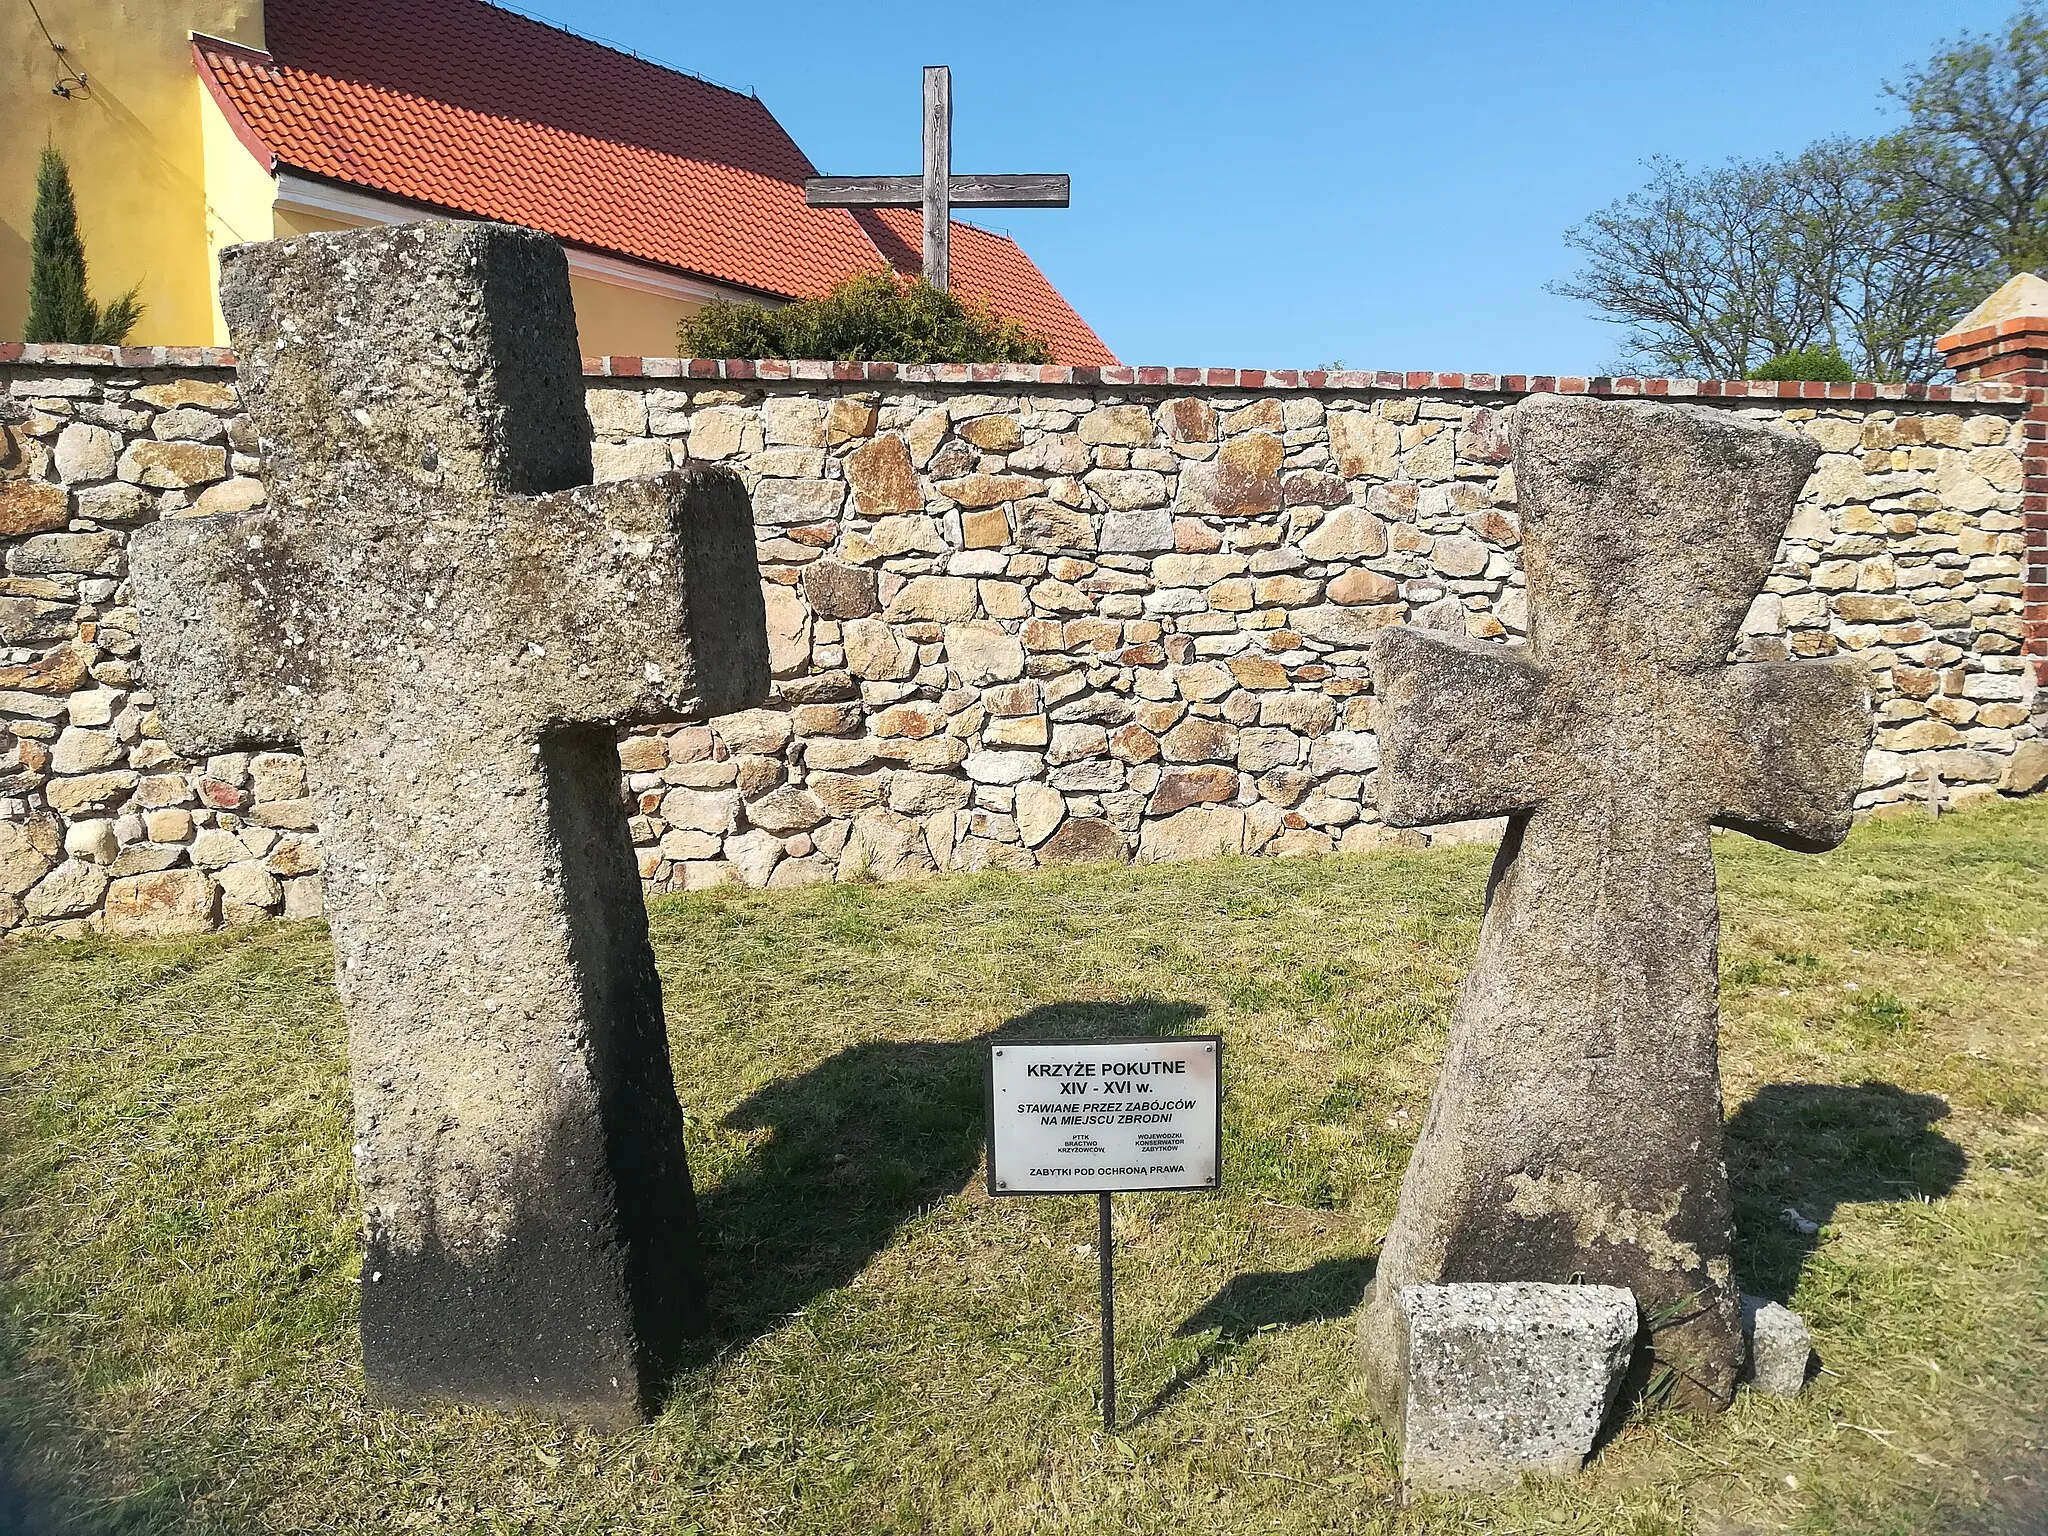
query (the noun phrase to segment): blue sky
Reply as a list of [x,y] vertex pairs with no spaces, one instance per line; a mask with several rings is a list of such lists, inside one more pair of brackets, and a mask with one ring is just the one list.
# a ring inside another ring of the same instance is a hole
[[515,0],[518,9],[761,97],[826,174],[916,171],[920,65],[954,67],[955,171],[1069,171],[1074,187],[1071,210],[993,210],[980,221],[1014,234],[1125,362],[1262,367],[1314,366],[1587,373],[1616,355],[1615,331],[1543,288],[1575,265],[1560,236],[1574,221],[1642,183],[1642,160],[1659,153],[1698,163],[1797,149],[1821,136],[1878,132],[1895,120],[1881,87],[1960,32],[1995,29],[2013,9],[2008,0],[1465,0],[1465,4],[1039,0],[1031,5],[884,6],[766,0],[747,5],[680,0]]

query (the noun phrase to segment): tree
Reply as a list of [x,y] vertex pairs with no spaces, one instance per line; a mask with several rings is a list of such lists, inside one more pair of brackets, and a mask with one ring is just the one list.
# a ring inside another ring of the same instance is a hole
[[1651,183],[1567,231],[1566,241],[1587,258],[1578,275],[1551,290],[1590,303],[1625,329],[1626,367],[1741,379],[1766,359],[1823,349],[1841,354],[1862,377],[1925,378],[1942,366],[1930,343],[1973,294],[1965,250],[1917,215],[1919,194],[1890,156],[1872,144],[1840,138],[1816,144],[1798,156],[1743,162],[1697,172],[1670,161],[1654,161]]
[[1051,362],[1051,343],[1044,337],[919,278],[906,281],[884,268],[844,279],[825,298],[800,301],[772,310],[741,302],[717,301],[680,323],[677,342],[683,355],[700,357],[825,359],[849,361],[946,362]]
[[1800,312],[1803,295],[1788,266],[1783,179],[1771,163],[1739,164],[1698,173],[1662,158],[1651,161],[1649,185],[1610,205],[1567,232],[1564,240],[1587,258],[1575,279],[1551,285],[1551,291],[1590,303],[1624,327],[1625,370],[1636,365],[1661,374],[1697,372],[1714,377],[1743,377],[1755,361],[1805,342],[1815,317]]
[[134,287],[103,308],[89,296],[87,264],[67,165],[58,150],[47,146],[41,154],[32,222],[29,308],[24,333],[25,341],[116,345],[123,341],[138,322],[143,310]]
[[1564,238],[1585,257],[1579,272],[1550,291],[1585,301],[1623,329],[1625,358],[1616,367],[1743,378],[1766,360],[1838,352],[1860,377],[1927,380],[1944,366],[1933,344],[1965,311],[2015,271],[2048,262],[2048,15],[2041,0],[2030,0],[1997,37],[1964,38],[1890,91],[1907,109],[1903,127],[1877,140],[1829,139],[1792,155],[1695,171],[1671,161],[1652,161],[1649,184],[1573,227]]
[[2002,35],[1967,36],[1887,91],[1907,109],[1908,125],[1879,144],[1918,195],[1917,214],[1931,228],[1960,243],[1980,246],[1983,283],[1988,287],[2019,271],[2048,265],[2048,9],[2032,0],[2012,16]]

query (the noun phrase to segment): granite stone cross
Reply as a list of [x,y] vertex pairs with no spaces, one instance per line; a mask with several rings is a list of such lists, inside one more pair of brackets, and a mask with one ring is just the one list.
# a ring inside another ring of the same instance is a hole
[[636,1422],[649,1407],[701,1307],[692,1193],[653,957],[622,801],[616,727],[711,716],[760,702],[769,683],[765,626],[748,499],[729,473],[697,470],[594,486],[565,258],[549,239],[504,225],[418,224],[234,248],[222,257],[222,289],[244,399],[269,455],[269,505],[252,513],[162,522],[134,536],[131,565],[146,675],[170,743],[188,756],[276,744],[302,750],[324,839],[326,896],[349,1035],[357,1172],[366,1214],[360,1326],[371,1394],[396,1404],[450,1401],[529,1409],[606,1428]]
[[1729,1402],[1740,1364],[1739,1296],[1731,1275],[1731,1207],[1723,1156],[1717,1037],[1717,900],[1710,832],[1718,825],[1812,852],[1844,838],[1871,730],[1866,674],[1850,662],[1729,663],[1747,608],[1770,574],[1783,531],[1819,450],[1813,442],[1708,408],[1535,395],[1511,416],[1530,616],[1526,650],[1400,627],[1380,636],[1373,656],[1382,817],[1393,826],[1507,815],[1508,829],[1493,870],[1476,957],[1455,1007],[1442,1071],[1359,1324],[1365,1367],[1380,1409],[1396,1425],[1406,1381],[1397,1321],[1401,1287],[1442,1282],[1583,1281],[1633,1290],[1649,1337],[1639,1384],[1668,1366],[1674,1399],[1701,1408]]

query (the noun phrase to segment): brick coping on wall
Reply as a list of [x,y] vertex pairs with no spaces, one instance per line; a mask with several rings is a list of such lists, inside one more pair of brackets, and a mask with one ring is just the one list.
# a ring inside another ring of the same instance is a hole
[[[733,381],[858,382],[1103,387],[1192,387],[1208,389],[1458,391],[1489,394],[1564,393],[1623,397],[2029,404],[2048,391],[2013,382],[1979,381],[1949,384],[1767,381],[1442,372],[1263,369],[1146,366],[1072,367],[1055,365],[857,362],[604,356],[583,358],[585,376]],[[117,347],[88,345],[0,343],[0,364],[126,368],[233,368],[233,350],[219,347]]]

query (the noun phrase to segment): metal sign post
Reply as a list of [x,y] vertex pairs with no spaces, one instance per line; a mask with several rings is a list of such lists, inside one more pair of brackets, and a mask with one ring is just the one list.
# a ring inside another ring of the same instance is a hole
[[1103,1425],[1106,1433],[1116,1428],[1116,1413],[1113,1236],[1111,1213],[1111,1194],[1106,1191],[1099,1194],[1099,1226],[1101,1365],[1101,1398]]
[[1117,1427],[1114,1352],[1114,1247],[1111,1200],[1112,1192],[1214,1190],[1220,1187],[1220,1036],[1080,1042],[1007,1042],[989,1047],[989,1193],[996,1197],[1095,1192],[1097,1196],[1102,1365],[1102,1409],[1105,1432]]

